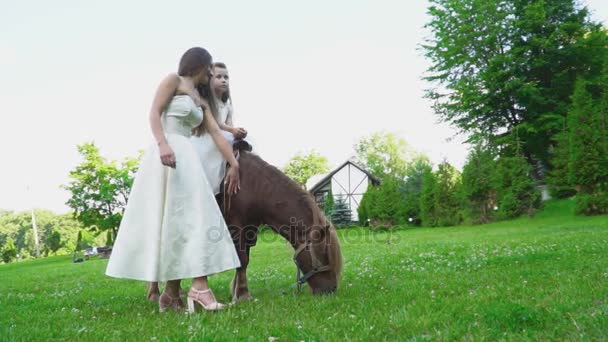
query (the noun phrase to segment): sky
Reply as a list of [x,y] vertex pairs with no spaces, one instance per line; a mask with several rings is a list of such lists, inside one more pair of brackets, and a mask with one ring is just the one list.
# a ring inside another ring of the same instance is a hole
[[[426,153],[435,164],[445,159],[460,169],[466,157],[467,147],[452,127],[438,122],[423,91],[430,86],[421,79],[429,64],[418,47],[428,35],[423,26],[428,20],[425,1],[383,0],[313,0],[302,2],[280,0],[238,1],[119,1],[24,0],[3,3],[0,18],[0,209],[25,210],[33,207],[68,213],[65,202],[70,195],[59,187],[69,181],[68,174],[80,161],[76,145],[94,141],[106,158],[120,160],[148,147],[153,141],[148,122],[148,115],[153,95],[161,79],[176,70],[181,53],[193,46],[202,46],[209,50],[216,61],[226,62],[230,73],[236,124],[247,129],[260,156],[280,168],[296,153],[316,150],[328,158],[333,168],[354,155],[354,145],[362,138],[378,131],[391,132],[406,140],[412,149]],[[608,1],[586,0],[595,20],[608,23]]]

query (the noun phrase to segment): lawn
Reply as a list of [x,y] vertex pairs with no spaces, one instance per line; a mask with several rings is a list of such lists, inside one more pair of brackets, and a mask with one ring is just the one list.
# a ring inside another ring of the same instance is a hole
[[[339,230],[346,267],[338,293],[330,296],[314,297],[307,292],[297,293],[295,286],[295,267],[291,259],[293,251],[275,234],[264,232],[252,252],[249,279],[254,301],[238,304],[223,312],[188,315],[171,313],[159,315],[156,304],[146,301],[144,286],[141,282],[114,279],[103,276],[107,260],[96,259],[74,265],[69,257],[61,256],[0,266],[0,340],[251,340],[260,341],[329,340],[604,340],[608,338],[608,217],[577,217],[573,215],[571,201],[550,201],[536,217],[486,225],[443,228],[405,228],[373,233],[363,227]],[[232,272],[211,277],[211,285],[220,301],[228,301]]]

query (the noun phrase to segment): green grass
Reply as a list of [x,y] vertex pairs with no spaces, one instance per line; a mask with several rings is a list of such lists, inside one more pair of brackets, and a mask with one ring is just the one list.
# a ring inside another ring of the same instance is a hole
[[[608,338],[608,217],[574,217],[570,201],[555,201],[546,203],[546,209],[535,217],[481,226],[425,229],[410,229],[373,233],[361,228],[340,231],[345,261],[345,273],[338,294],[316,298],[305,292],[297,294],[294,287],[295,268],[291,259],[292,253],[276,235],[264,233],[253,252],[249,270],[250,288],[257,301],[239,304],[224,312],[189,316],[172,313],[159,314],[155,305],[146,301],[144,286],[139,282],[113,279],[103,275],[107,260],[94,260],[74,265],[68,257],[57,257],[0,266],[0,340],[203,340],[267,340],[273,336],[279,341],[310,340],[604,340]],[[211,278],[211,284],[220,300],[229,300],[228,286],[232,273],[228,272]]]

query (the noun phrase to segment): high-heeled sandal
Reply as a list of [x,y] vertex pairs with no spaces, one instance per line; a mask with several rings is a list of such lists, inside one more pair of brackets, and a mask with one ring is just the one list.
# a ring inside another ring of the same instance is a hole
[[[173,297],[164,291],[159,298],[158,303],[159,301],[159,312],[163,313],[164,312],[165,312],[169,309],[173,310],[177,312],[183,312],[184,310],[184,306],[181,297]],[[163,297],[168,297],[169,299],[169,303],[167,304],[163,304]]]
[[[195,313],[197,305],[201,307],[207,311],[217,311],[225,309],[227,305],[217,302],[213,294],[210,289],[204,290],[195,290],[192,287],[188,293],[187,301],[188,307],[188,313]],[[203,303],[201,295],[210,292],[212,297],[214,301],[213,303],[207,304]]]

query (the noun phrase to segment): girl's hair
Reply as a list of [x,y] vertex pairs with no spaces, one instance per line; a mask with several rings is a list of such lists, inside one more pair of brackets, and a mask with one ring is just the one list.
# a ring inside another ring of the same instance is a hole
[[[228,85],[228,88],[226,92],[222,95],[221,100],[222,102],[227,103],[228,101],[232,102],[230,95],[230,89]],[[214,63],[213,64],[213,68],[220,68],[228,70],[225,64],[221,62],[216,62]]]
[[[178,71],[178,75],[183,76],[192,76],[198,73],[202,70],[207,70],[213,63],[211,54],[203,48],[199,47],[194,47],[187,50],[182,56],[179,63]],[[205,84],[200,84],[195,87],[201,97],[207,100],[209,107],[214,118],[217,120],[218,116],[216,100],[210,85],[210,75],[208,75],[208,82]],[[199,136],[207,131],[204,124],[202,123],[194,129],[194,134],[199,135]]]

